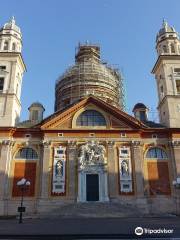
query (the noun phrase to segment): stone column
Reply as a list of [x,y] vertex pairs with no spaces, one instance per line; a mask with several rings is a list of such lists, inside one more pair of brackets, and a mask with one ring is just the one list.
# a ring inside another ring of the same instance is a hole
[[68,152],[67,150],[68,156],[67,173],[67,186],[69,198],[73,200],[77,200],[77,178],[76,159],[77,158],[76,153],[76,142],[74,141],[69,141],[68,144]]
[[144,197],[144,179],[143,162],[143,152],[142,145],[141,147],[140,141],[133,141],[132,143],[133,157],[135,169],[135,171],[136,185],[134,182],[134,186],[136,189],[136,196],[142,198],[140,197]]
[[41,199],[48,199],[49,195],[49,164],[51,149],[51,142],[49,141],[44,141],[43,144],[43,157],[41,165],[41,184],[40,195]]
[[2,204],[0,207],[0,214],[3,215],[8,215],[8,200],[11,196],[11,193],[9,188],[10,178],[9,180],[9,175],[11,160],[11,151],[14,144],[15,143],[9,140],[5,140],[3,141],[2,142],[1,154],[0,169],[0,199]]
[[114,142],[110,141],[107,142],[108,154],[108,161],[107,159],[108,165],[108,179],[109,193],[109,197],[112,198],[116,198],[118,195],[118,172],[117,155]]

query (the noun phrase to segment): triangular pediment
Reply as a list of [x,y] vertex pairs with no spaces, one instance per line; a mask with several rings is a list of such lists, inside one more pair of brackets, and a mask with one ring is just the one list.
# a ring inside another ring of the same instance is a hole
[[[56,112],[45,119],[43,120],[39,126],[42,129],[75,129],[76,125],[74,121],[75,116],[88,109],[94,109],[97,111],[101,112],[105,117],[108,123],[106,127],[103,128],[110,129],[139,129],[143,127],[145,127],[146,126],[133,117],[119,109],[119,108],[112,106],[109,104],[99,99],[92,96],[89,97],[84,99],[83,99],[77,103],[61,111]],[[78,129],[80,128],[78,125]],[[88,127],[85,128],[88,129]]]

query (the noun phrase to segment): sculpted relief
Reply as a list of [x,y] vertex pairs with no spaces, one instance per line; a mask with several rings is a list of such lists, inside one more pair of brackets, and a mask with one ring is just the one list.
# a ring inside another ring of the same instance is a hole
[[105,156],[106,150],[104,146],[99,144],[99,143],[94,141],[90,141],[83,145],[79,148],[78,160],[81,167],[85,166],[94,165],[102,165],[106,163],[106,159]]

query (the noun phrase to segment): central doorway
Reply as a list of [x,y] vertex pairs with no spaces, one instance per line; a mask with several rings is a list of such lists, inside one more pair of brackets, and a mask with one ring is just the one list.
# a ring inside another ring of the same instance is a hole
[[99,175],[97,174],[86,174],[86,200],[89,201],[99,201]]

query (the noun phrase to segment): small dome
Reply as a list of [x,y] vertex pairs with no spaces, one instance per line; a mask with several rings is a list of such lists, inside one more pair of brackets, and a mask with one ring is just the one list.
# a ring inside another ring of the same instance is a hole
[[39,107],[44,109],[45,110],[42,104],[38,102],[33,102],[35,103],[32,103],[28,109],[28,110],[33,107]]
[[157,35],[157,37],[158,37],[166,33],[176,33],[176,29],[175,31],[174,27],[169,26],[169,24],[164,20],[163,19],[163,24],[161,29],[159,31]]
[[133,112],[138,109],[147,109],[147,107],[142,103],[139,103],[135,104],[135,105],[133,109]]
[[15,20],[15,19],[13,16],[12,19],[7,23],[3,26],[2,30],[13,30],[19,33],[20,35],[21,33],[21,32],[20,28],[16,25]]

